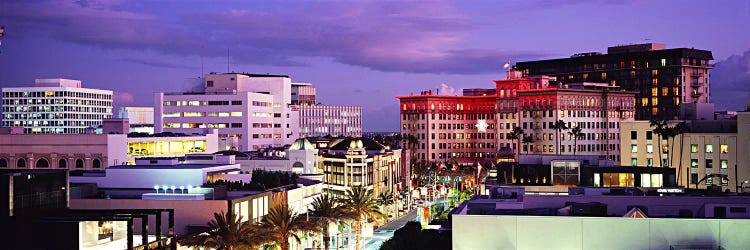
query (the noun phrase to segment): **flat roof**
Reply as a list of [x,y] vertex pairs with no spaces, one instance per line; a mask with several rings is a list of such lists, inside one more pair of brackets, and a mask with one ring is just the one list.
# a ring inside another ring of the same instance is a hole
[[237,165],[235,164],[186,164],[168,165],[164,164],[162,165],[120,165],[110,166],[109,169],[199,169],[210,168],[215,167]]

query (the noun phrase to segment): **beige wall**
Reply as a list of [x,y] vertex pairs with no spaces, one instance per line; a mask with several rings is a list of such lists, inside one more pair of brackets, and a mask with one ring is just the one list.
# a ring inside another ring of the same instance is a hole
[[122,134],[2,134],[0,137],[0,160],[4,158],[10,168],[16,168],[17,161],[23,157],[26,161],[26,168],[34,168],[39,159],[45,158],[49,163],[49,168],[59,168],[59,159],[65,159],[67,169],[75,169],[76,160],[81,158],[84,162],[84,169],[93,169],[93,163],[94,159],[100,159],[100,170],[112,165],[118,165],[127,160],[125,153],[126,141],[126,135]]
[[[228,209],[228,201],[224,200],[151,200],[129,199],[70,199],[70,209],[163,209],[168,208],[175,209],[175,233],[179,235],[187,233],[187,225],[196,225],[205,226],[209,221],[213,219],[213,213],[220,213]],[[151,234],[155,233],[155,223],[152,218],[149,222],[149,230]],[[166,216],[162,221],[164,227],[162,229],[165,234],[168,227],[168,222]],[[135,227],[136,233],[140,233],[140,227],[137,223]]]
[[[662,147],[666,147],[669,153],[663,153],[661,157],[665,158],[671,167],[677,168],[678,180],[678,185],[695,188],[695,185],[691,183],[691,174],[697,174],[699,181],[707,174],[727,174],[729,180],[722,188],[737,192],[736,183],[740,184],[749,177],[747,160],[748,156],[747,145],[742,149],[741,137],[748,138],[747,133],[685,133],[672,139],[663,138]],[[648,121],[621,122],[621,166],[632,166],[631,158],[637,159],[637,166],[647,166],[647,159],[653,159],[653,167],[661,167],[658,148],[658,135],[652,133],[652,140],[646,140],[646,133],[653,130]],[[727,153],[721,154],[721,145],[726,145],[728,149]],[[712,145],[713,153],[706,153],[706,145]],[[694,158],[699,163],[696,168],[691,167],[691,162]],[[713,162],[713,168],[706,168],[708,158]],[[631,131],[637,131],[637,139],[631,139]],[[721,160],[727,161],[727,168],[721,168]],[[652,153],[646,152],[649,144],[654,148]],[[697,153],[691,153],[692,145],[697,146]],[[698,188],[706,188],[705,182],[701,182]],[[632,152],[633,143],[637,146],[636,152]],[[715,177],[714,183],[718,185],[719,179]],[[735,178],[735,171],[740,175]],[[740,138],[738,142],[738,134]]]

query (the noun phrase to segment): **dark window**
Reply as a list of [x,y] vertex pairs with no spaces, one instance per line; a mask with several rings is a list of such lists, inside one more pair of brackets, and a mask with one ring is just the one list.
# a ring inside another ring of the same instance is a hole
[[58,168],[67,168],[67,161],[64,159],[60,159],[58,162]]
[[44,158],[37,160],[37,161],[35,165],[36,168],[49,168],[49,162],[45,159]]
[[214,83],[213,81],[207,81],[206,86],[209,87],[213,87]]
[[208,105],[211,106],[220,106],[229,105],[229,101],[208,101]]
[[242,127],[242,123],[231,123],[231,127],[234,128],[240,128]]
[[8,167],[8,163],[6,159],[2,158],[0,158],[0,168],[6,168]]
[[646,139],[648,140],[652,140],[652,131],[647,131],[646,134]]
[[632,140],[636,140],[637,138],[637,131],[631,131],[631,138]]
[[232,101],[232,103],[231,101],[232,105],[242,105],[242,101]]
[[692,173],[691,176],[691,184],[697,184],[698,182],[698,174],[696,173]]
[[22,158],[18,160],[16,166],[17,164],[17,168],[24,168],[26,167],[26,163],[25,159]]
[[714,207],[714,218],[726,218],[726,207],[720,206],[716,206],[718,207]]
[[92,163],[92,167],[95,168],[99,168],[101,167],[101,163],[99,159],[94,159]]
[[746,213],[746,208],[744,207],[730,207],[730,213]]
[[705,162],[706,165],[704,166],[707,168],[713,168],[713,160],[711,159],[706,159]]
[[84,168],[84,161],[81,159],[77,159],[75,165],[76,168]]

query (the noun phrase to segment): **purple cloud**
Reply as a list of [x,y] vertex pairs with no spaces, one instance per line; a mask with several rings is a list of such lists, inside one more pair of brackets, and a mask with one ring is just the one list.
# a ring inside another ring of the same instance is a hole
[[182,15],[172,19],[166,17],[127,10],[128,3],[123,1],[113,2],[99,1],[55,2],[13,2],[9,3],[11,24],[31,30],[46,30],[54,37],[65,41],[114,49],[151,50],[170,55],[187,56],[202,55],[207,57],[224,58],[229,47],[232,61],[236,63],[282,66],[306,66],[306,58],[329,58],[336,62],[387,72],[472,74],[495,72],[506,60],[514,61],[541,57],[539,53],[468,48],[463,47],[469,31],[478,26],[460,9],[447,2],[319,2],[298,4],[295,8],[285,8],[268,11],[256,9],[235,9]]
[[711,99],[716,105],[718,109],[741,110],[745,110],[747,104],[750,97],[750,49],[741,55],[734,55],[720,62],[716,63],[714,68],[711,72]]
[[190,70],[197,69],[197,67],[193,66],[184,65],[182,64],[159,61],[158,61],[151,59],[149,60],[137,58],[122,58],[121,61],[127,62],[144,65],[154,67],[166,68],[181,69],[186,69]]

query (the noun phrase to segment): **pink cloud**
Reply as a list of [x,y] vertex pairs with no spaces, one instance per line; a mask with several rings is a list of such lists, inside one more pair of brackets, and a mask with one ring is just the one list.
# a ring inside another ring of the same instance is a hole
[[125,92],[118,92],[113,95],[113,101],[121,105],[122,104],[131,103],[135,100],[133,95],[129,93]]

